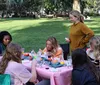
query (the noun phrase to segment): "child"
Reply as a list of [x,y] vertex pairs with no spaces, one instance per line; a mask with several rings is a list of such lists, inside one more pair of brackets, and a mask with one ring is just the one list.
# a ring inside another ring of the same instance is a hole
[[1,54],[1,57],[4,52],[7,45],[12,41],[12,37],[9,32],[5,31],[1,31],[0,34],[0,56]]
[[73,66],[72,75],[72,85],[100,85],[100,70],[96,68],[94,64],[91,62],[90,61],[90,60],[87,55],[86,53],[87,52],[82,49],[77,49],[73,51],[72,54],[72,62]]
[[[18,45],[13,43],[9,43],[11,44],[7,45],[5,52],[0,64],[0,74],[10,74],[11,78],[11,85],[24,85],[28,82],[32,82],[33,84],[34,85],[35,82],[36,84],[37,77],[36,70],[35,65],[36,67],[36,62],[34,59],[32,62],[32,66],[31,73],[22,65],[21,60],[21,56],[22,52],[21,51],[21,47]],[[35,85],[46,85],[46,83],[41,84],[41,81],[40,84],[38,83]]]
[[94,46],[96,43],[96,37],[95,36],[91,38],[89,42],[90,46],[91,47],[87,49],[86,52],[88,56],[89,56],[91,60],[94,60],[95,59],[94,54]]
[[49,37],[46,41],[46,46],[43,51],[43,53],[47,53],[49,61],[51,59],[55,59],[53,58],[57,59],[55,58],[62,59],[63,59],[63,53],[62,49],[58,43],[55,37]]
[[94,36],[94,37],[90,39],[90,48],[88,48],[86,52],[87,52],[87,54],[91,60],[91,61],[95,63],[97,67],[100,67],[99,64],[100,64],[99,60],[100,62],[100,37],[98,36]]

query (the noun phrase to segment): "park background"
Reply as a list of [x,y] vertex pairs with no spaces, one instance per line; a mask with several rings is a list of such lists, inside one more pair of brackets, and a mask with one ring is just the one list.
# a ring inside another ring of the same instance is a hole
[[24,51],[29,52],[33,49],[37,52],[39,48],[43,49],[45,46],[46,39],[51,36],[55,36],[60,44],[66,43],[65,38],[69,36],[69,32],[70,26],[72,23],[71,24],[68,17],[68,13],[72,10],[77,10],[81,12],[84,16],[85,21],[84,23],[90,28],[94,31],[95,35],[100,35],[100,0],[0,0],[0,31],[5,30],[6,30],[11,33],[11,34],[13,38],[13,42],[20,44],[26,50]]

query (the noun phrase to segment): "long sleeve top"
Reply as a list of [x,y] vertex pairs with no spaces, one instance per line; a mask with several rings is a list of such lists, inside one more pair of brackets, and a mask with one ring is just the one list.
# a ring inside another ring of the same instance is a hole
[[70,45],[71,51],[72,51],[78,48],[84,48],[89,41],[90,39],[94,34],[94,32],[83,23],[79,22],[80,23],[74,24],[72,25],[70,29],[70,37],[69,38],[71,42],[70,41]]

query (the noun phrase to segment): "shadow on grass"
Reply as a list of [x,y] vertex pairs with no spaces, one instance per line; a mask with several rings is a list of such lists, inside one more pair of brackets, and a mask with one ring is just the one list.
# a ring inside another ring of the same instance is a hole
[[100,27],[93,27],[95,28],[92,27],[93,32],[94,30],[95,35],[100,35]]
[[45,42],[48,37],[52,36],[56,37],[60,44],[61,43],[66,43],[64,38],[65,38],[67,34],[68,36],[68,29],[66,29],[66,27],[62,24],[67,22],[65,21],[50,21],[46,22],[38,23],[41,25],[37,26],[30,26],[20,30],[15,30],[10,33],[13,35],[13,41],[18,43],[22,45],[24,48],[25,46],[26,51],[31,51],[33,49],[37,51],[40,47],[41,48],[43,49],[45,46]]
[[13,21],[18,20],[39,20],[37,19],[26,17],[27,18],[22,18],[18,17],[20,18],[1,18],[0,21],[1,22]]
[[[20,45],[26,49],[26,51],[30,52],[28,51],[31,51],[33,49],[37,51],[40,47],[41,48],[43,49],[45,46],[45,42],[48,37],[52,36],[56,37],[59,43],[66,43],[65,41],[65,37],[69,35],[69,28],[68,30],[69,26],[69,21],[67,20],[62,20],[58,19],[60,20],[52,19],[46,19],[49,21],[39,22],[39,25],[34,26],[34,24],[30,26],[29,25],[23,29],[16,29],[20,27],[19,25],[19,27],[15,26],[14,28],[9,28],[8,31],[10,31],[13,37],[13,41],[17,43],[22,44]],[[99,30],[99,26],[100,26],[98,22],[94,20],[93,22],[92,20],[90,24],[90,21],[87,21],[86,24],[88,24],[95,33],[95,34],[100,35]],[[16,19],[19,20],[24,20],[22,19]],[[31,20],[29,19],[23,19],[26,20]],[[95,26],[96,24],[96,27],[91,27],[94,26]],[[16,20],[15,18],[14,20]],[[11,30],[12,29],[14,30]]]

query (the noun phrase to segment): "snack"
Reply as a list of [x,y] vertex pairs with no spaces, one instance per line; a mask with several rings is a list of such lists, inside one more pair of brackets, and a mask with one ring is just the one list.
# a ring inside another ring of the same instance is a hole
[[24,56],[29,56],[29,53],[23,53]]
[[52,60],[52,63],[57,63],[59,61],[57,60]]
[[63,65],[65,63],[62,61],[59,63]]

